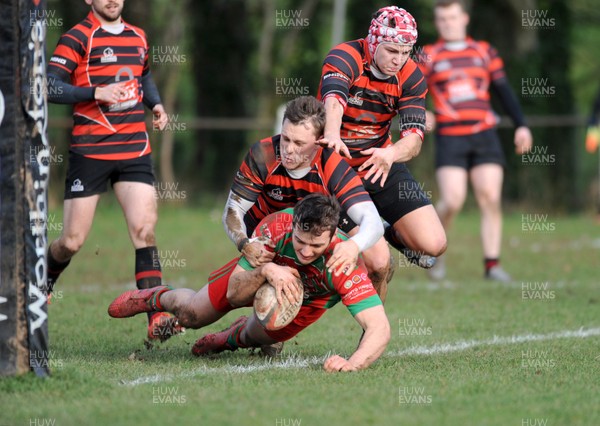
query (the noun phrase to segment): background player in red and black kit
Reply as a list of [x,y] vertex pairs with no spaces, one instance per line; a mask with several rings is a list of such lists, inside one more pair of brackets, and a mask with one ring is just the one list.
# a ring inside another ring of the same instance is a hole
[[[49,98],[50,102],[74,104],[72,137],[69,156],[69,165],[66,179],[62,235],[48,247],[48,292],[52,291],[55,282],[72,258],[81,248],[89,233],[100,194],[107,190],[107,180],[111,182],[118,201],[123,209],[130,237],[135,248],[135,275],[138,288],[147,288],[160,285],[162,277],[154,230],[157,220],[157,205],[153,183],[155,179],[150,156],[150,144],[144,120],[144,104],[154,112],[153,126],[163,130],[168,120],[149,70],[147,41],[144,31],[125,22],[121,18],[124,0],[85,0],[92,8],[87,17],[61,37],[48,66]],[[162,325],[168,328],[174,325],[171,317],[164,313],[150,313],[149,318],[148,338],[167,337],[169,332],[157,330]]]
[[[461,210],[466,196],[469,177],[481,212],[481,236],[484,254],[485,277],[493,280],[510,281],[510,276],[499,266],[502,226],[501,197],[505,159],[495,128],[497,121],[491,107],[489,89],[490,85],[496,92],[506,111],[512,118],[516,127],[514,139],[517,155],[530,150],[532,143],[532,134],[526,126],[520,106],[506,79],[502,61],[495,50],[487,42],[474,40],[467,36],[468,15],[461,0],[443,0],[437,2],[434,10],[435,24],[441,39],[436,44],[425,46],[420,65],[426,77],[435,108],[435,118],[428,113],[428,120],[436,129],[436,177],[440,193],[440,200],[436,207],[445,228],[449,227],[454,217]],[[429,273],[432,278],[441,279],[445,274],[445,263],[442,257]]]
[[[336,231],[340,213],[340,208],[334,197],[321,194],[311,194],[301,200],[294,208],[266,216],[257,226],[254,235],[266,237],[272,241],[275,255],[272,261],[255,268],[242,255],[211,274],[208,284],[199,291],[162,287],[144,290],[133,290],[123,293],[112,302],[107,312],[113,317],[123,318],[156,309],[173,312],[187,328],[199,328],[213,323],[237,307],[250,306],[259,287],[267,282],[275,288],[278,298],[285,297],[294,302],[302,298],[302,305],[299,313],[291,323],[277,331],[265,330],[254,315],[250,318],[240,316],[227,330],[202,337],[195,344],[192,351],[195,355],[203,355],[241,348],[265,346],[290,339],[319,319],[330,308],[341,301],[365,331],[358,348],[348,359],[335,355],[328,357],[323,366],[326,371],[351,371],[366,368],[381,356],[390,338],[390,327],[381,301],[374,289],[360,260],[357,268],[348,276],[342,275],[336,276],[327,270],[326,263],[333,254],[336,246],[344,242],[346,235]],[[301,292],[295,284],[299,277],[303,286]]]
[[357,175],[341,156],[331,149],[320,147],[316,142],[322,137],[325,120],[325,111],[322,103],[312,96],[302,96],[291,101],[286,105],[281,134],[262,140],[251,147],[235,177],[224,212],[223,221],[226,232],[239,250],[254,267],[272,260],[273,253],[266,248],[263,241],[249,239],[257,224],[267,215],[291,206],[309,194],[314,193],[330,194],[336,197],[343,209],[353,221],[340,224],[340,228],[352,236],[348,241],[338,244],[328,266],[338,274],[343,271],[349,275],[355,267],[359,252],[363,253],[370,277],[381,298],[385,299],[389,259],[379,259],[371,248],[383,236],[383,227],[376,208]]
[[[349,157],[349,162],[358,173],[381,215],[390,225],[385,232],[386,239],[412,261],[424,267],[430,267],[433,263],[430,256],[439,256],[446,248],[445,232],[431,203],[404,163],[415,157],[420,152],[425,126],[425,96],[428,89],[421,71],[409,56],[417,37],[416,21],[408,12],[395,6],[379,9],[372,19],[368,37],[340,44],[332,49],[324,60],[319,95],[325,105],[327,119],[324,135],[324,143]],[[391,122],[395,115],[399,115],[401,139],[392,144],[390,132]],[[389,258],[389,250],[383,240],[374,247],[379,251],[379,258]]]

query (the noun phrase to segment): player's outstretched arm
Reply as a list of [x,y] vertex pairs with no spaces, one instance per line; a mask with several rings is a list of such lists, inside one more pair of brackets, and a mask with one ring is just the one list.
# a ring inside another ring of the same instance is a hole
[[357,262],[359,253],[371,247],[383,236],[384,230],[379,214],[373,202],[369,201],[356,204],[350,207],[347,212],[348,216],[359,226],[359,231],[348,240],[337,244],[334,249],[333,253],[326,265],[331,273],[332,271],[337,277],[342,273],[349,275],[354,272]]
[[357,349],[348,360],[338,355],[331,356],[324,362],[324,369],[329,372],[346,371],[354,371],[366,368],[379,358],[384,351],[390,339],[390,326],[382,304],[364,310],[354,316],[357,321],[365,331],[365,333]]
[[514,139],[515,148],[515,152],[519,155],[526,153],[531,149],[533,142],[533,138],[530,130],[526,125],[523,112],[516,96],[509,84],[507,79],[505,77],[498,79],[492,80],[492,87],[499,98],[507,114],[511,117],[516,128]]
[[62,104],[73,104],[83,102],[96,100],[101,102],[110,103],[116,103],[126,93],[125,82],[111,84],[106,86],[86,87],[80,87],[73,85],[54,74],[50,73],[47,78],[48,88],[48,101],[53,103]]
[[318,143],[333,149],[339,154],[348,158],[351,158],[350,152],[344,142],[341,140],[340,133],[344,108],[338,99],[332,95],[326,98],[324,103],[326,115],[326,121],[323,138],[318,141]]
[[271,242],[266,238],[262,237],[250,239],[247,236],[247,230],[244,221],[244,217],[246,213],[257,200],[250,200],[244,199],[231,190],[223,213],[222,221],[225,231],[230,239],[253,267],[257,267],[273,260],[274,254],[272,250],[267,249],[267,246],[272,246]]

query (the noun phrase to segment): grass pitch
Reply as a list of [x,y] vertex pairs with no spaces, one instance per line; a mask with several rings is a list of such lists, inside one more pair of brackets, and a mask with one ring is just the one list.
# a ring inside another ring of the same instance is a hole
[[[350,374],[325,374],[320,367],[327,353],[352,354],[360,334],[358,326],[342,304],[329,311],[320,321],[287,344],[282,358],[270,361],[244,350],[200,360],[190,354],[191,345],[200,335],[224,328],[242,312],[234,311],[217,324],[202,330],[192,330],[148,351],[143,344],[146,316],[118,320],[109,318],[105,308],[120,292],[134,287],[133,254],[119,207],[106,203],[99,209],[89,240],[56,286],[57,294],[49,308],[52,377],[44,381],[31,376],[0,379],[0,425],[132,425],[136,424],[287,425],[597,425],[600,418],[600,304],[598,264],[600,245],[598,225],[588,218],[556,218],[515,213],[505,218],[503,263],[516,279],[509,285],[483,281],[478,214],[462,214],[449,235],[448,279],[435,283],[428,280],[424,272],[395,257],[398,265],[385,306],[392,326],[392,339],[383,357],[368,370]],[[165,280],[177,287],[201,288],[208,274],[237,254],[220,226],[220,210],[162,207],[157,233]],[[49,216],[50,239],[59,235],[61,213]]]

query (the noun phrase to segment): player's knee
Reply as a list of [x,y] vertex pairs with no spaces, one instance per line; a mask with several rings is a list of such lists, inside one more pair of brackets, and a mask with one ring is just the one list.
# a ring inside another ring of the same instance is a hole
[[184,327],[194,329],[199,329],[202,325],[199,318],[194,312],[187,309],[181,309],[178,313],[177,317],[180,324]]
[[495,191],[489,191],[483,190],[478,193],[477,198],[479,205],[483,208],[490,210],[500,210],[501,202],[501,195]]
[[61,237],[58,241],[58,249],[62,252],[63,256],[70,257],[74,255],[80,250],[83,245],[85,241],[85,236],[82,234],[72,234]]
[[424,254],[436,257],[440,256],[446,251],[447,247],[447,240],[445,235],[437,235],[430,238],[426,241],[421,242],[420,247],[416,250]]
[[148,246],[152,246],[156,245],[154,226],[154,223],[145,223],[138,225],[134,226],[132,230],[132,234],[137,241],[144,242]]
[[374,264],[367,268],[369,276],[372,282],[378,283],[384,281],[388,275],[390,269],[390,265],[389,260],[385,263],[378,263]]
[[463,206],[463,200],[460,199],[460,197],[452,197],[448,199],[441,202],[442,207],[447,213],[451,215],[455,215],[459,213]]
[[445,235],[439,235],[432,239],[429,244],[426,251],[428,255],[437,257],[442,255],[446,251],[447,247],[447,240]]
[[434,253],[433,255],[437,257],[440,256],[446,251],[447,247],[447,240],[445,236],[444,234],[444,236],[439,238],[436,242],[435,247],[433,251]]

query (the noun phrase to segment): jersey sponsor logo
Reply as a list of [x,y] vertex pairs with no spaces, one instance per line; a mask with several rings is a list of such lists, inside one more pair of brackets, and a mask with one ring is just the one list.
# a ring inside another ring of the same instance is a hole
[[84,191],[84,187],[79,179],[75,179],[71,187],[71,192],[82,192]]
[[355,284],[359,284],[357,283],[361,282],[361,277],[358,275],[356,275],[352,277],[352,282]]
[[350,289],[351,288],[353,284],[351,280],[347,280],[344,285],[345,290],[346,289]]
[[335,77],[345,79],[343,80],[349,81],[349,78],[345,75],[341,73],[333,72],[335,73],[330,73],[326,74],[323,76],[323,80],[325,80],[331,77]]
[[117,57],[114,54],[114,52],[112,48],[108,47],[106,48],[105,48],[103,52],[103,56],[101,59],[101,63],[113,63],[117,61]]
[[120,96],[119,102],[110,105],[109,108],[110,111],[121,111],[130,108],[134,107],[138,102],[138,81],[135,79],[127,82],[125,86],[125,90],[124,94]]
[[52,56],[50,60],[50,62],[53,62],[58,63],[64,65],[66,65],[67,61],[66,59],[55,56]]
[[124,86],[124,94],[120,98],[118,102],[109,106],[109,111],[121,111],[134,107],[138,102],[139,87],[138,82],[134,77],[133,71],[128,67],[122,67],[116,74],[115,81],[120,83],[122,75],[127,75],[128,79]]
[[477,99],[477,89],[475,86],[474,82],[467,78],[462,78],[450,81],[449,81],[447,85],[448,98],[450,103],[454,104],[471,100]]
[[275,188],[268,192],[268,195],[272,198],[276,200],[281,201],[283,200],[283,197],[281,188]]
[[348,98],[348,103],[354,105],[358,106],[362,106],[363,104],[363,100],[359,97],[362,95],[362,91],[358,91],[354,96]]
[[366,295],[374,291],[372,285],[364,284],[363,284],[359,286],[354,286],[343,298],[343,300],[362,299]]

